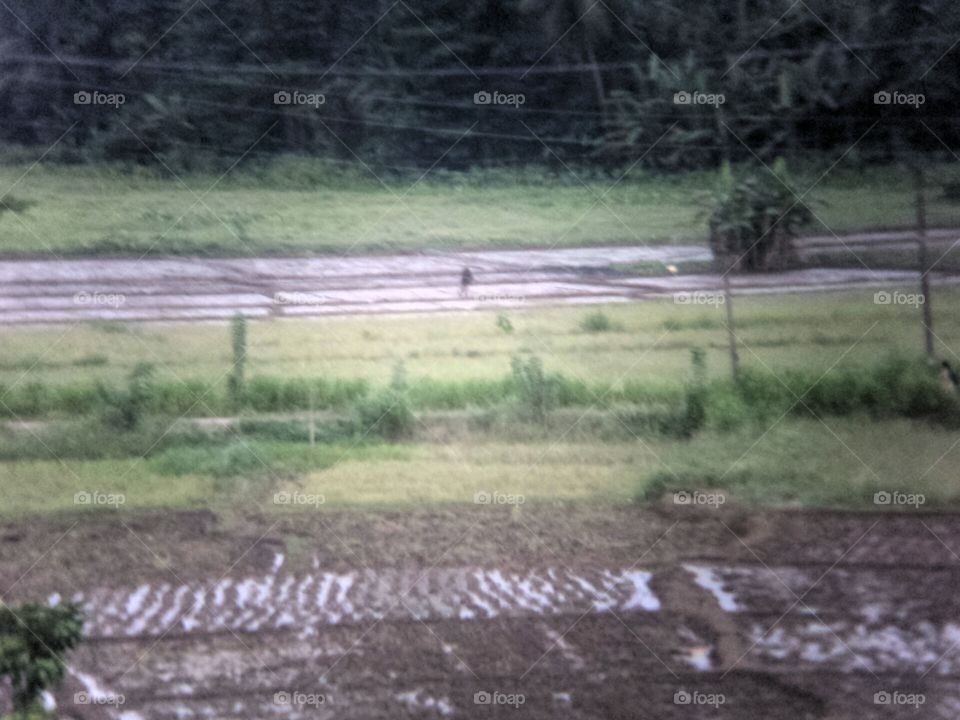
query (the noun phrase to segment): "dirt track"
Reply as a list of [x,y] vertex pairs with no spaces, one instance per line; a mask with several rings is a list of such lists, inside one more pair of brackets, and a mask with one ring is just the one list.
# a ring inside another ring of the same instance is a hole
[[[696,292],[715,292],[720,282],[716,275],[632,276],[613,266],[634,263],[666,264],[710,260],[710,251],[698,246],[662,246],[478,252],[339,258],[259,258],[213,259],[197,258],[0,261],[0,323],[33,323],[87,320],[188,320],[228,318],[238,312],[254,317],[419,312],[549,304],[621,302]],[[859,269],[821,269],[735,277],[734,286],[740,293],[798,292],[843,288],[896,289],[914,286],[916,273]],[[847,237],[851,247],[861,248],[875,241],[909,246],[908,233],[882,233]],[[459,297],[459,276],[463,267],[471,267],[476,279],[468,298]],[[805,238],[800,254],[827,246],[844,249],[835,238]],[[935,231],[931,241],[945,248],[960,236],[960,232]],[[959,276],[936,274],[934,283],[960,283]]]
[[81,706],[93,718],[437,718],[441,717],[620,718],[957,718],[960,711],[960,558],[960,516],[712,510],[529,506],[520,515],[492,508],[387,514],[327,513],[250,517],[222,527],[208,514],[108,518],[0,528],[0,582],[12,599],[76,599],[88,608],[87,641],[70,659],[74,674],[58,701],[72,712],[75,691],[105,700],[124,696],[122,706]]

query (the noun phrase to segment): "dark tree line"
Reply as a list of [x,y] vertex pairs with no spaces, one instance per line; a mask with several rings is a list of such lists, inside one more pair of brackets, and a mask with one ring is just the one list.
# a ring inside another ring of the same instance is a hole
[[[770,157],[849,148],[859,137],[858,158],[893,158],[908,149],[960,149],[960,135],[954,115],[960,82],[960,6],[951,0],[868,2],[860,0],[601,0],[423,0],[350,3],[291,0],[232,2],[225,0],[10,0],[0,11],[0,141],[45,148],[72,127],[55,152],[64,159],[108,159],[150,163],[157,160],[185,167],[208,153],[234,159],[252,147],[251,156],[292,152],[388,166],[426,168],[439,160],[447,168],[519,163],[628,165],[657,143],[644,162],[663,167],[711,166],[724,158]],[[923,103],[877,105],[874,94],[885,91],[923,96]],[[102,92],[104,103],[76,104],[77,92]],[[277,92],[297,93],[302,103],[276,104]],[[675,94],[702,93],[695,102],[677,104]],[[474,95],[487,92],[496,100],[477,105]],[[722,94],[724,102],[699,102]]]

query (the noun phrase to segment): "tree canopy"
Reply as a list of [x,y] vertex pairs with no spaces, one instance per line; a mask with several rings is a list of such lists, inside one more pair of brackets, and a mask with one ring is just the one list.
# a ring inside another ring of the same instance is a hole
[[468,167],[517,163],[582,163],[617,168],[638,160],[660,167],[715,166],[721,158],[763,158],[841,148],[872,158],[892,158],[905,148],[936,149],[960,144],[951,116],[960,81],[960,6],[948,0],[859,2],[830,0],[664,0],[658,3],[639,0],[502,0],[353,3],[318,3],[302,0],[238,3],[221,0],[85,0],[65,6],[54,0],[9,0],[8,12],[0,13],[0,110],[4,118],[0,141],[46,147],[56,142],[55,158],[120,160],[186,167],[208,154],[230,159],[293,152],[386,168]]

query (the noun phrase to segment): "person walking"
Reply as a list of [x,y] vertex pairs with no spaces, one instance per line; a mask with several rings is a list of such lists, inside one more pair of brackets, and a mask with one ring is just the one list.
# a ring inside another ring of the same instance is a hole
[[469,286],[473,283],[474,279],[472,272],[469,267],[464,267],[461,274],[459,294],[461,298],[465,298],[469,296]]

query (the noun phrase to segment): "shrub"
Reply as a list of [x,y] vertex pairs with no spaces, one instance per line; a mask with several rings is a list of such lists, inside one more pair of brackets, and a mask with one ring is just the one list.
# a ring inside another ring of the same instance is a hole
[[521,407],[521,411],[527,418],[539,423],[544,423],[548,412],[557,404],[557,381],[556,377],[548,375],[544,372],[541,360],[536,356],[529,358],[526,362],[517,355],[512,360],[512,375],[515,392]]
[[592,333],[596,333],[607,332],[620,329],[618,325],[614,324],[603,312],[598,310],[589,314],[582,319],[580,323],[580,329],[585,332]]
[[791,410],[799,414],[810,413],[817,415],[848,415],[858,412],[865,412],[877,416],[925,418],[950,426],[960,425],[960,402],[942,391],[937,380],[936,371],[923,360],[911,360],[891,355],[872,365],[835,368],[826,374],[797,371],[785,372],[780,380],[774,374],[742,369],[737,384],[737,392],[740,399],[756,417]]
[[817,379],[814,378],[804,385],[807,376],[797,377],[796,373],[785,373],[783,383],[774,374],[761,372],[748,368],[740,368],[735,388],[743,402],[759,417],[764,417],[777,412],[784,412],[797,399],[793,395],[802,396],[804,392]]
[[503,333],[509,334],[514,331],[514,327],[508,316],[503,313],[497,314],[496,325]]
[[753,175],[736,182],[727,182],[712,200],[713,208],[709,218],[709,242],[716,257],[735,260],[734,268],[754,271],[767,269],[775,264],[783,264],[790,259],[791,249],[790,241],[800,228],[812,220],[812,213],[806,205],[796,202],[795,196],[783,181],[774,181]]
[[359,436],[375,435],[390,440],[399,440],[412,434],[415,419],[406,394],[390,390],[383,390],[359,400],[354,407],[355,430]]
[[0,676],[9,679],[14,710],[22,716],[38,701],[42,692],[58,684],[65,674],[64,654],[78,645],[82,637],[83,619],[82,612],[76,605],[67,604],[50,607],[36,603],[27,603],[14,610],[6,606],[0,607]]
[[140,424],[152,394],[153,367],[146,363],[139,363],[133,371],[125,389],[113,389],[101,384],[98,388],[101,402],[100,420],[104,425],[122,432],[133,430]]
[[743,425],[750,415],[750,410],[736,390],[728,385],[724,384],[709,388],[707,394],[706,405],[707,409],[706,418],[709,426],[721,432],[729,432]]

